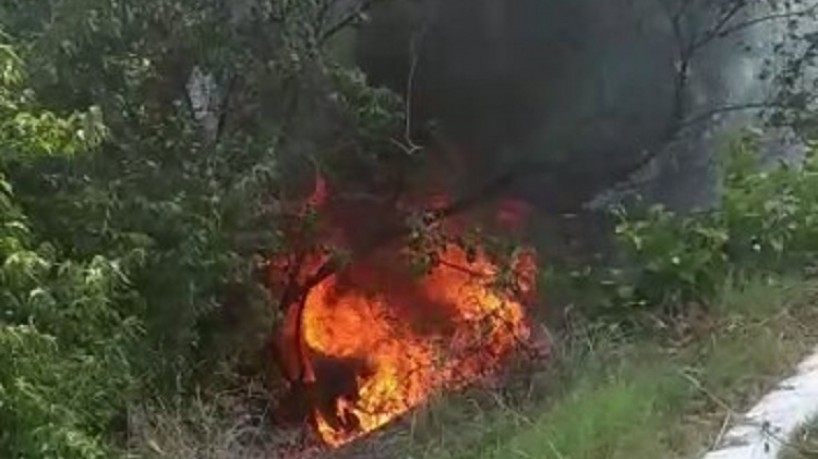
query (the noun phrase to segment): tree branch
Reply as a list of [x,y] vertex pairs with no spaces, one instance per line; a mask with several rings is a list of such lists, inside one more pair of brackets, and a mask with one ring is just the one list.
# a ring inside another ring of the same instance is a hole
[[344,16],[326,30],[322,31],[319,36],[317,42],[320,47],[336,35],[359,19],[363,14],[372,8],[374,4],[383,0],[362,0],[359,6],[351,12]]
[[698,114],[685,120],[680,127],[682,130],[693,126],[700,123],[705,122],[716,116],[721,114],[734,112],[775,108],[782,109],[788,109],[792,108],[788,104],[772,101],[765,102],[750,102],[742,104],[728,105],[715,108]]
[[803,17],[804,17],[818,13],[818,1],[810,6],[796,11],[792,11],[785,13],[772,14],[748,20],[723,29],[717,36],[718,39],[746,29],[766,22]]
[[760,17],[730,26],[729,25],[748,5],[747,0],[736,0],[717,20],[715,24],[698,38],[687,39],[682,27],[682,20],[692,0],[683,0],[678,10],[667,12],[678,47],[678,66],[673,89],[674,102],[671,116],[665,133],[659,147],[644,155],[636,162],[613,173],[613,177],[621,177],[620,182],[624,181],[645,167],[665,151],[665,147],[676,139],[685,130],[701,122],[707,121],[717,114],[745,110],[765,108],[786,108],[785,104],[774,102],[758,102],[719,107],[691,117],[687,114],[688,110],[686,101],[691,63],[699,51],[716,40],[765,22],[796,17],[804,17],[818,11],[818,2],[800,10]]
[[724,29],[739,13],[747,7],[747,0],[734,0],[735,2],[733,6],[727,10],[711,29],[704,33],[702,37],[698,40],[694,40],[689,46],[688,54],[691,56],[697,51],[716,39],[730,34],[730,32],[726,32]]
[[429,21],[425,21],[422,29],[415,34],[410,41],[409,47],[410,55],[410,64],[406,87],[404,116],[405,118],[403,143],[395,141],[396,145],[406,152],[410,156],[423,148],[416,144],[412,138],[412,114],[415,82],[420,58],[420,48],[428,28]]
[[[542,174],[545,170],[545,164],[533,162],[522,162],[496,177],[471,194],[454,202],[442,209],[427,211],[426,224],[435,224],[468,211],[500,195],[524,177]],[[318,268],[313,275],[300,285],[288,286],[281,300],[280,306],[285,309],[296,303],[301,302],[310,290],[339,271],[344,266],[336,259],[330,259]],[[394,241],[409,235],[411,229],[405,225],[396,229],[388,230],[375,237],[372,241],[363,251],[363,255],[371,253]]]

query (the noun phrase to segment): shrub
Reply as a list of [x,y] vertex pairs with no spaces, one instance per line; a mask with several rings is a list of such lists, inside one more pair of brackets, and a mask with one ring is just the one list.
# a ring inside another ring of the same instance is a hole
[[712,297],[718,292],[728,273],[729,260],[725,248],[730,238],[728,229],[723,227],[714,215],[679,217],[660,207],[652,207],[643,218],[635,219],[620,211],[616,234],[619,245],[624,252],[627,268],[620,274],[626,278],[620,280],[633,285],[632,292],[622,294],[625,300],[629,293],[638,304],[678,304]]
[[802,166],[783,163],[769,167],[761,167],[756,139],[749,134],[738,139],[729,146],[724,163],[724,191],[722,203],[716,210],[680,216],[658,205],[645,209],[618,207],[612,211],[616,222],[616,240],[621,258],[616,266],[589,268],[583,276],[584,282],[601,286],[601,295],[608,298],[605,306],[616,308],[683,306],[692,302],[707,304],[721,291],[727,279],[779,274],[794,270],[802,270],[814,261],[818,248],[818,157],[811,152]]
[[9,48],[0,48],[0,61],[5,71],[0,82],[0,240],[0,424],[0,456],[14,458],[103,458],[112,455],[103,434],[123,412],[125,403],[136,384],[129,357],[141,329],[127,276],[127,269],[137,258],[126,256],[116,260],[98,256],[85,260],[73,260],[40,238],[30,227],[28,218],[16,201],[13,188],[2,173],[10,162],[24,163],[37,156],[76,154],[93,148],[100,138],[89,132],[89,121],[94,112],[61,117],[53,113],[35,109],[27,98],[21,98],[22,73],[16,69],[18,61]]

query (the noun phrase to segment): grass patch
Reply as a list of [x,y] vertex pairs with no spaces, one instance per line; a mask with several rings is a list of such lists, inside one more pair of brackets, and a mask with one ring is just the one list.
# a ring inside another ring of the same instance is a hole
[[742,288],[727,287],[716,306],[674,324],[661,324],[645,330],[625,332],[613,325],[583,326],[556,341],[552,366],[523,389],[505,394],[471,394],[440,401],[416,415],[406,443],[412,457],[452,459],[466,458],[611,459],[692,458],[710,449],[732,417],[749,407],[759,396],[790,371],[818,340],[818,313],[814,305],[816,283],[798,280],[754,280]]
[[658,457],[662,449],[652,430],[643,428],[661,422],[664,410],[670,410],[687,388],[674,376],[668,367],[624,373],[610,377],[608,382],[577,388],[565,398],[557,401],[546,414],[505,444],[484,451],[483,457],[500,457],[510,452],[519,457],[531,457],[535,453],[545,451],[546,456],[557,457],[597,458],[604,457]]

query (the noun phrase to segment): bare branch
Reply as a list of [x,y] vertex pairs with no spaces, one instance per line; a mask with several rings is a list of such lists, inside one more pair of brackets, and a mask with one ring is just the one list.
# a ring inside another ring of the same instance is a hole
[[732,34],[755,26],[767,22],[776,21],[780,20],[806,17],[818,13],[818,1],[810,6],[796,11],[792,11],[785,13],[772,14],[770,15],[754,18],[734,25],[729,27],[725,27],[718,35],[718,37],[725,37]]
[[421,29],[414,34],[409,43],[410,61],[409,72],[407,78],[405,98],[405,119],[403,143],[395,141],[396,144],[409,155],[413,154],[422,149],[422,147],[416,144],[412,138],[412,119],[413,101],[415,89],[415,83],[421,56],[421,48],[432,21],[431,17],[425,17],[423,21]]
[[[522,162],[488,182],[474,192],[442,209],[426,211],[426,224],[434,224],[468,211],[500,195],[524,177],[540,175],[547,170],[545,164],[533,162]],[[299,285],[288,285],[281,299],[280,306],[285,309],[303,301],[307,293],[316,286],[339,271],[344,266],[336,259],[331,259],[318,268],[313,275]],[[366,248],[364,254],[371,253],[394,241],[407,236],[411,230],[407,225],[382,232],[380,236],[376,236]]]
[[714,26],[704,33],[701,38],[692,42],[689,46],[688,55],[692,56],[697,51],[716,39],[731,34],[724,29],[743,10],[747,8],[747,0],[741,0],[739,1],[735,1],[734,5],[727,10],[718,20]]
[[688,118],[680,125],[680,129],[687,129],[697,124],[711,120],[712,118],[721,114],[743,111],[770,109],[776,108],[779,109],[792,109],[792,107],[785,103],[773,101],[760,101],[758,102],[750,102],[741,104],[727,105],[715,108]]
[[818,2],[797,11],[769,15],[730,25],[748,6],[748,0],[737,0],[722,13],[713,26],[700,36],[688,39],[683,29],[682,22],[693,0],[683,0],[677,10],[666,9],[678,49],[678,60],[673,91],[674,102],[672,112],[661,146],[643,155],[638,161],[613,173],[612,176],[625,180],[648,165],[665,150],[665,146],[677,139],[681,133],[695,125],[711,119],[718,114],[745,110],[769,108],[787,108],[785,104],[777,102],[756,102],[719,107],[691,117],[688,115],[687,94],[691,64],[697,53],[716,40],[766,22],[807,16],[818,11]]
[[409,73],[407,79],[405,99],[405,118],[403,143],[399,142],[394,142],[409,155],[413,154],[423,148],[413,142],[412,135],[412,105],[414,94],[414,88],[420,56],[419,50],[421,41],[426,30],[426,25],[424,28],[417,36],[413,37],[410,43],[410,64]]
[[317,42],[320,47],[336,35],[360,19],[361,16],[368,11],[378,2],[383,0],[362,0],[360,4],[350,12],[345,15],[334,24],[327,29],[322,31],[319,36]]
[[325,26],[333,6],[337,0],[319,0],[320,5],[317,12],[316,17],[316,30],[320,31],[324,29]]

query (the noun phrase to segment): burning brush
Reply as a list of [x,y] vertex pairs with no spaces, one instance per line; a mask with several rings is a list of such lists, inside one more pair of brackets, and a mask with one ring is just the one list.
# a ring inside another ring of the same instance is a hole
[[[300,286],[300,294],[284,295],[287,307],[285,320],[277,337],[277,350],[285,376],[306,393],[316,431],[327,445],[338,447],[382,427],[423,403],[439,391],[456,390],[483,380],[499,370],[508,356],[530,339],[531,331],[524,304],[534,295],[536,267],[532,253],[523,251],[512,262],[510,272],[502,270],[483,249],[466,249],[457,244],[446,242],[437,245],[433,252],[434,263],[420,276],[413,273],[407,260],[409,249],[389,243],[326,276],[322,271],[331,263],[328,251],[313,247],[286,263],[271,263],[270,285]],[[521,211],[519,206],[501,206],[499,217],[505,223],[512,222]],[[326,193],[326,185],[321,179],[318,191],[323,197]],[[500,283],[501,277],[512,282]]]

